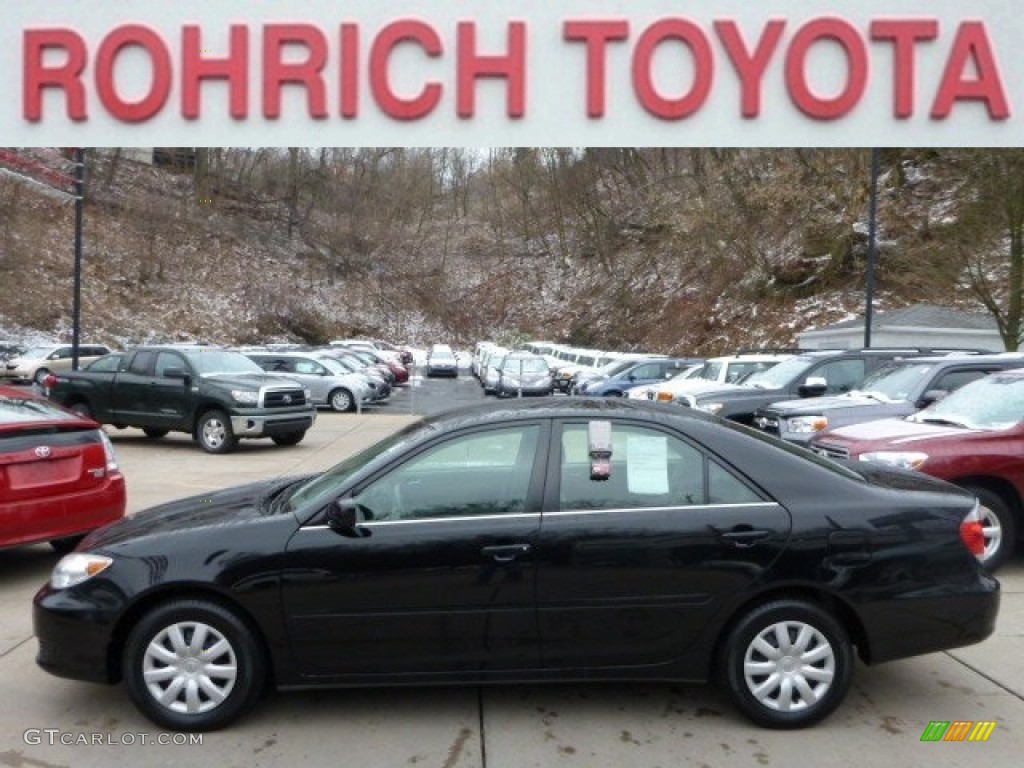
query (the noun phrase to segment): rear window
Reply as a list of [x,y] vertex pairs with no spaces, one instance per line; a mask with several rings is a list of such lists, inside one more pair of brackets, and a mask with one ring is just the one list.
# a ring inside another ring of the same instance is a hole
[[0,395],[0,424],[11,424],[61,420],[74,421],[80,420],[80,417],[66,411],[47,401],[36,398]]

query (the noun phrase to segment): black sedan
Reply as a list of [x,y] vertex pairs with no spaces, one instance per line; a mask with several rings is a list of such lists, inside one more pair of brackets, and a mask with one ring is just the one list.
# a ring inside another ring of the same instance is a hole
[[618,399],[547,399],[456,411],[422,421],[317,476],[274,480],[160,506],[97,531],[60,562],[33,602],[39,665],[56,675],[112,683],[122,679],[140,711],[168,730],[201,730],[223,726],[253,703],[265,683],[288,687],[607,680],[720,680],[744,714],[767,727],[798,727],[818,721],[839,706],[850,685],[855,652],[868,664],[975,643],[994,631],[999,586],[977,563],[984,544],[976,498],[924,474],[834,463],[706,414]]

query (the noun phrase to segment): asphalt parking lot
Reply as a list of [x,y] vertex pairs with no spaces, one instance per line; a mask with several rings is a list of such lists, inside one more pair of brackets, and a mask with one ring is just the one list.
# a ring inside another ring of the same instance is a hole
[[[998,574],[1004,589],[997,634],[979,646],[856,670],[853,688],[841,709],[818,727],[798,732],[767,731],[748,724],[711,686],[655,684],[579,685],[325,691],[268,695],[255,710],[225,731],[202,735],[202,743],[154,743],[182,739],[159,731],[134,710],[123,690],[53,678],[35,667],[30,611],[31,597],[58,558],[44,545],[0,552],[0,713],[0,766],[107,766],[118,760],[134,766],[160,766],[185,762],[223,766],[273,766],[299,761],[312,765],[513,768],[532,766],[640,767],[785,765],[846,766],[876,760],[889,765],[1019,765],[1024,738],[1024,557],[1019,556]],[[151,442],[136,430],[111,431],[128,483],[130,509],[267,476],[308,472],[324,468],[414,419],[415,402],[450,404],[475,395],[472,381],[432,382],[400,392],[389,405],[361,414],[322,413],[304,442],[294,448],[277,448],[267,441],[246,442],[230,456],[207,456],[182,434]],[[929,721],[994,721],[996,725],[987,742],[921,742]]]

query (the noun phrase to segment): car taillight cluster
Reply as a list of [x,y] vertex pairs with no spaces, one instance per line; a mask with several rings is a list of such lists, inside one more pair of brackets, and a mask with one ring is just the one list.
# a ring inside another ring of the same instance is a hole
[[962,540],[970,553],[980,560],[984,557],[985,546],[983,524],[980,513],[979,505],[976,504],[975,508],[964,518],[960,525],[959,532]]

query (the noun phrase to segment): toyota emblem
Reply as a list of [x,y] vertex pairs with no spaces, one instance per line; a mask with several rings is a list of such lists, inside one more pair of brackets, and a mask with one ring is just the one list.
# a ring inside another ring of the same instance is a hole
[[52,452],[50,446],[40,446],[35,448],[34,452],[37,457],[41,459],[49,458]]
[[283,400],[285,404],[290,404],[292,401],[292,397],[293,396],[285,394],[287,395],[284,395]]

